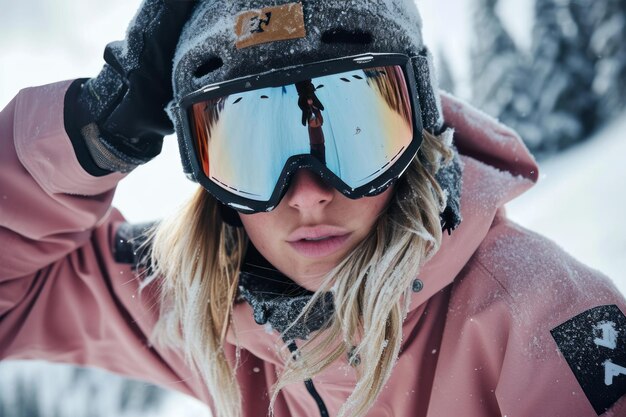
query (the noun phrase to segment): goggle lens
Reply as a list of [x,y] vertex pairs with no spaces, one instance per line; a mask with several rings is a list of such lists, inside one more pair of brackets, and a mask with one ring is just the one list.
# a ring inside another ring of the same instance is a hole
[[413,139],[413,129],[411,101],[402,66],[394,65],[355,70],[337,74],[321,76],[299,83],[247,91],[197,102],[192,105],[190,119],[196,150],[202,170],[207,178],[230,193],[256,201],[269,201],[285,166],[291,157],[311,154],[350,188],[355,189],[367,184],[384,173],[405,151]]

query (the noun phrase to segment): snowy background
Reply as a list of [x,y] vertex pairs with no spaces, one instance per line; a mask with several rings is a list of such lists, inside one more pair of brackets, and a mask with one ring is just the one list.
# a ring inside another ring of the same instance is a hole
[[[424,30],[427,43],[436,54],[442,85],[461,97],[477,104],[522,132],[541,158],[541,183],[508,207],[511,218],[553,239],[580,260],[610,276],[622,292],[626,292],[626,222],[624,218],[626,166],[623,159],[626,154],[626,114],[624,108],[626,73],[625,31],[626,7],[623,0],[416,0],[424,18]],[[23,87],[97,74],[102,64],[102,52],[106,42],[122,38],[127,24],[139,4],[139,0],[27,1],[0,0],[0,52],[0,104],[1,108]],[[140,383],[131,383],[108,373],[34,363],[0,363],[0,417],[73,416],[208,416],[206,409],[192,400]],[[156,160],[140,168],[120,184],[114,203],[132,221],[154,220],[173,212],[196,187],[182,176],[174,137],[167,138],[163,153]],[[545,20],[535,22],[535,10],[541,10]],[[569,148],[569,144],[585,138],[585,142]],[[477,45],[475,34],[484,41]]]

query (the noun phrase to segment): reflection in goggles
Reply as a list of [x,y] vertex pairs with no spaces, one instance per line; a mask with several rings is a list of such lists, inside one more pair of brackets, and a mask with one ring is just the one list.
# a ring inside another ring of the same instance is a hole
[[311,79],[288,85],[238,93],[193,104],[193,127],[196,149],[204,174],[223,188],[242,196],[264,201],[269,199],[288,159],[297,155],[312,155],[350,187],[354,189],[367,183],[388,169],[412,141],[412,113],[409,95],[402,69],[398,65],[353,71]]

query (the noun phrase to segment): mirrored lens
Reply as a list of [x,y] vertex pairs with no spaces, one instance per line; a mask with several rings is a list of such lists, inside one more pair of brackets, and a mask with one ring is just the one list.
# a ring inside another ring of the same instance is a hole
[[390,168],[408,147],[413,137],[412,112],[408,90],[401,66],[388,66],[358,70],[320,77],[293,84],[244,92],[200,102],[192,106],[192,130],[195,135],[196,150],[206,176],[223,188],[237,195],[259,201],[269,200],[288,158],[299,155],[313,155],[352,189],[366,185]]

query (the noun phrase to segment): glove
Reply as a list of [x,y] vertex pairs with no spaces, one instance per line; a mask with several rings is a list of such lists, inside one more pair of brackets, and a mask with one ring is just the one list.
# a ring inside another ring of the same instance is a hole
[[[299,96],[298,105],[302,112],[302,124],[304,127],[313,115],[312,106],[320,110],[324,110],[324,107],[315,94],[316,89],[315,88],[310,80],[304,80],[295,84]],[[308,103],[310,99],[312,103]]]
[[125,173],[150,160],[160,153],[164,136],[173,133],[173,125],[164,109],[172,98],[172,61],[181,30],[196,3],[190,0],[145,0],[128,28],[125,40],[108,43],[104,53],[105,64],[101,72],[94,78],[76,81],[67,92],[65,100],[66,127],[81,165],[90,173],[97,176],[116,171]]

